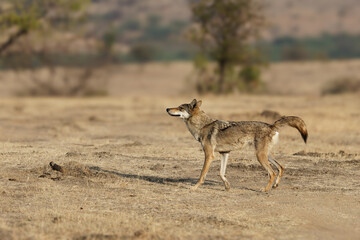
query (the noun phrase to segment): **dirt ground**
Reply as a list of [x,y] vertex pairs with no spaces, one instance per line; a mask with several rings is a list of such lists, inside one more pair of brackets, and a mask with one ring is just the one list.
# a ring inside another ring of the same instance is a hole
[[[341,95],[337,96],[245,96],[203,97],[203,110],[213,117],[230,120],[259,120],[270,122],[276,120],[270,115],[261,115],[263,110],[276,111],[282,115],[298,115],[307,123],[309,134],[308,144],[304,144],[299,133],[293,128],[283,128],[280,133],[280,142],[275,148],[275,158],[285,166],[284,176],[278,188],[266,193],[258,191],[267,184],[268,178],[266,172],[257,161],[251,148],[230,154],[227,177],[233,187],[227,193],[218,175],[220,166],[219,155],[212,164],[205,183],[196,192],[188,189],[197,182],[203,162],[203,155],[200,144],[196,142],[187,130],[182,120],[168,116],[164,109],[193,100],[188,97],[133,97],[68,99],[54,98],[2,98],[0,104],[0,239],[360,239],[360,129],[359,125],[360,111],[359,95]],[[63,172],[52,170],[49,165],[51,161],[63,167]]]

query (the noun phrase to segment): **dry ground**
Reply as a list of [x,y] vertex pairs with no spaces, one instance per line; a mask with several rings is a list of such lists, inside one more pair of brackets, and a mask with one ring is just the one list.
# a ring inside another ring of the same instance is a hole
[[[251,148],[230,154],[227,176],[232,186],[231,192],[226,192],[218,175],[220,164],[218,160],[213,162],[205,184],[196,191],[188,190],[196,181],[202,167],[203,155],[200,145],[192,137],[181,120],[168,116],[164,109],[191,100],[187,97],[132,97],[93,99],[17,99],[5,98],[0,101],[0,239],[360,239],[360,129],[359,124],[360,112],[359,95],[345,95],[324,97],[252,96],[203,97],[203,109],[209,114],[220,119],[239,120],[255,119],[271,122],[275,120],[259,114],[264,110],[272,110],[284,115],[297,115],[302,117],[308,125],[309,135],[308,144],[304,145],[298,131],[285,127],[280,134],[280,142],[275,151],[275,156],[285,167],[284,177],[279,187],[267,194],[257,191],[266,185],[268,178],[265,171],[257,162]],[[48,167],[51,161],[63,166],[64,173],[57,172]]]
[[[109,96],[115,97],[132,96],[177,96],[186,94],[190,96],[194,94],[189,83],[193,76],[193,65],[189,62],[177,62],[173,63],[151,63],[141,66],[135,64],[119,65],[104,68],[94,73],[92,80],[107,80],[108,85],[105,86]],[[332,81],[338,79],[348,78],[360,80],[360,59],[353,60],[313,62],[284,62],[271,64],[263,69],[262,74],[262,79],[266,86],[268,94],[275,95],[303,95],[320,96],[323,88]],[[69,73],[78,69],[57,69],[57,75],[45,68],[32,71],[28,70],[20,71],[0,71],[0,97],[8,97],[20,92],[26,92],[27,84],[30,79],[51,80],[64,78],[64,72]]]

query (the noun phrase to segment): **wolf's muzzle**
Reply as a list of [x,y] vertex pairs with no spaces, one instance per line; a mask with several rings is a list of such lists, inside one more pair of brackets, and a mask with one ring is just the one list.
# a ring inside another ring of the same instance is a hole
[[175,114],[171,113],[171,108],[167,108],[166,110],[167,112],[170,116],[174,116],[179,117],[180,115],[179,114]]

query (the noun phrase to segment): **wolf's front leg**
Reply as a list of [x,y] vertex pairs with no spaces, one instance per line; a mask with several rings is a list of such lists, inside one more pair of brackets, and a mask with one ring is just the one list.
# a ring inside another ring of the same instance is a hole
[[214,153],[213,149],[209,146],[204,145],[205,159],[204,163],[199,180],[198,181],[191,189],[191,190],[195,190],[203,183],[204,183],[206,175],[209,169],[210,165],[214,158]]

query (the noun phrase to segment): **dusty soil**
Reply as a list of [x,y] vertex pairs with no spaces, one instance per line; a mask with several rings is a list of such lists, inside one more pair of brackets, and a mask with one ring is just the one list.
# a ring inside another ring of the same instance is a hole
[[[291,128],[282,128],[279,145],[275,147],[275,158],[285,166],[284,176],[278,188],[266,194],[259,191],[269,181],[266,172],[258,163],[251,148],[230,154],[227,177],[233,187],[227,193],[219,177],[220,160],[213,162],[205,183],[196,192],[188,189],[197,182],[203,162],[201,147],[192,137],[181,120],[167,116],[165,108],[193,100],[186,97],[139,97],[76,99],[46,99],[8,98],[0,100],[0,239],[335,239],[360,239],[360,129],[359,124],[360,110],[359,95],[346,95],[324,97],[248,96],[204,97],[202,108],[213,117],[231,120],[260,120],[273,123],[275,114],[260,115],[263,110],[276,111],[282,115],[299,115],[307,122],[309,133],[308,145],[304,144],[298,132]],[[62,166],[63,172],[52,170],[50,161]]]

